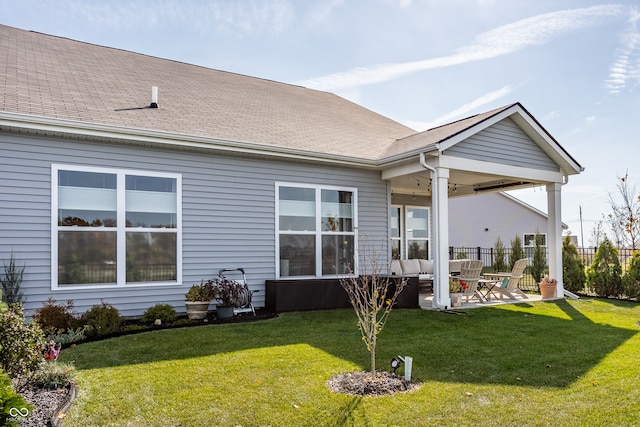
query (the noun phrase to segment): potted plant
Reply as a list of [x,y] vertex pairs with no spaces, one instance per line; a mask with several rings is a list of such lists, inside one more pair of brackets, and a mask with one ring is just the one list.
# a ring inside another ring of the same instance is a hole
[[240,306],[244,299],[246,290],[244,285],[238,281],[229,279],[223,276],[218,276],[209,281],[211,285],[213,298],[219,303],[216,306],[217,317],[220,319],[225,319],[232,318],[234,314],[234,308]]
[[185,304],[188,318],[192,320],[201,320],[207,318],[208,308],[213,296],[212,285],[209,281],[205,283],[203,279],[200,284],[194,284],[185,295]]
[[467,289],[467,285],[465,282],[455,278],[449,278],[449,288],[451,300],[451,307],[457,307],[462,304],[462,300],[463,292]]
[[557,280],[549,277],[548,275],[545,275],[539,284],[540,292],[543,299],[550,299],[555,298],[556,294],[557,286]]

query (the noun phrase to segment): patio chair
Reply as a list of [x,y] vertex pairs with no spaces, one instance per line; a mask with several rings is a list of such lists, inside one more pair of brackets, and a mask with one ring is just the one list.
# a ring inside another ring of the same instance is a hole
[[467,287],[463,292],[463,296],[466,297],[466,302],[469,302],[469,298],[477,298],[480,302],[484,302],[484,298],[478,289],[479,280],[482,279],[481,274],[483,267],[483,262],[479,260],[470,260],[464,262],[461,267],[460,275],[455,277],[454,280],[461,281],[465,283]]
[[524,298],[529,298],[523,291],[518,288],[518,285],[524,274],[524,270],[530,261],[526,258],[515,261],[511,273],[485,273],[484,276],[486,278],[485,283],[488,290],[484,297],[488,300],[491,294],[498,299],[498,293],[501,300],[506,295],[509,299],[516,300],[516,294]]

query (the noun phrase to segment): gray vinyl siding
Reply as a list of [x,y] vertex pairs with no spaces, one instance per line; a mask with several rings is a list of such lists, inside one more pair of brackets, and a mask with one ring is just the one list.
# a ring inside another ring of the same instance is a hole
[[[170,303],[179,311],[184,311],[184,294],[190,285],[215,274],[221,268],[245,267],[250,287],[260,290],[254,297],[255,306],[264,306],[264,281],[275,278],[275,182],[307,183],[314,185],[354,187],[358,189],[359,230],[386,239],[388,227],[387,211],[387,184],[381,181],[379,172],[259,159],[219,156],[188,152],[83,142],[0,133],[0,260],[6,261],[13,250],[19,265],[26,264],[23,285],[26,301],[25,308],[30,315],[49,298],[62,302],[72,299],[79,314],[102,300],[116,306],[124,316],[140,315],[146,308],[158,303]],[[182,174],[182,263],[183,272],[181,285],[165,285],[107,289],[51,290],[51,164],[78,165]]]
[[543,170],[558,171],[559,169],[556,163],[509,118],[503,120],[457,144],[445,151],[447,155],[477,160],[485,160],[489,159],[493,162],[502,164]]

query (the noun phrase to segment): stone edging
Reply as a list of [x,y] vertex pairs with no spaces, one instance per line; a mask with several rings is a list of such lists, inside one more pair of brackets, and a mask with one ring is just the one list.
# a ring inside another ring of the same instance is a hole
[[53,427],[61,427],[65,416],[60,417],[60,413],[66,415],[77,395],[77,387],[75,383],[71,382],[66,397],[56,410],[51,416],[50,420],[49,425]]

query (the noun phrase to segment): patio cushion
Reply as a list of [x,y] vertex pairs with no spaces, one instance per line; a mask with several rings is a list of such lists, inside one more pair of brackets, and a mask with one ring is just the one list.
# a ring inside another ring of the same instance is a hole
[[404,275],[417,275],[421,272],[420,269],[420,263],[418,259],[402,259],[400,261],[402,269]]
[[395,259],[391,261],[390,266],[390,273],[391,275],[395,275],[402,276],[403,274],[402,268],[399,260]]
[[427,274],[433,274],[434,270],[433,260],[419,259],[420,269],[420,273]]

